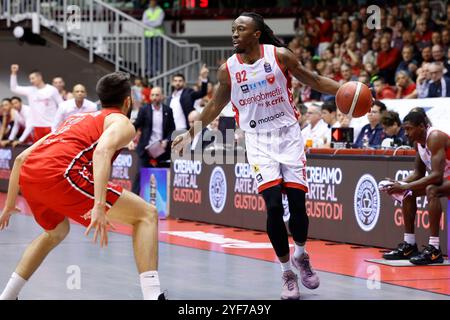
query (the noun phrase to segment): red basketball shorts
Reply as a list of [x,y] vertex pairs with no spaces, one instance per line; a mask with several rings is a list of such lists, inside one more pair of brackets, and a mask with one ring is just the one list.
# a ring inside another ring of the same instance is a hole
[[[52,230],[67,217],[85,226],[90,225],[90,219],[83,217],[94,207],[94,186],[92,174],[84,172],[78,172],[72,171],[64,180],[63,176],[60,181],[44,181],[37,183],[31,183],[20,179],[20,187],[22,194],[27,201],[30,207],[34,217],[38,224],[45,230]],[[106,199],[107,205],[107,211],[118,200],[123,191],[123,187],[108,182]]]

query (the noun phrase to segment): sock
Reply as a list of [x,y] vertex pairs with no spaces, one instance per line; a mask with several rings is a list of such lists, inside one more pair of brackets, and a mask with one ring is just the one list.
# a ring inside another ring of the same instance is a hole
[[415,234],[405,233],[404,236],[404,241],[408,243],[409,244],[413,245],[416,244]]
[[19,275],[14,272],[12,275],[3,292],[0,296],[0,300],[15,300],[18,296],[19,293],[27,281],[24,279]]
[[300,258],[300,257],[304,252],[305,254],[305,245],[301,246],[294,242],[294,248],[295,246],[294,254],[294,258],[296,259]]
[[291,269],[291,264],[289,259],[288,261],[284,263],[282,262],[280,262],[281,266],[282,272],[290,271]]
[[160,294],[161,294],[159,277],[158,275],[158,271],[148,271],[140,274],[140,279],[141,287],[144,299],[145,300],[157,300]]
[[440,249],[439,242],[440,244],[439,237],[434,237],[430,236],[429,240],[429,244],[434,246],[435,248],[439,250]]

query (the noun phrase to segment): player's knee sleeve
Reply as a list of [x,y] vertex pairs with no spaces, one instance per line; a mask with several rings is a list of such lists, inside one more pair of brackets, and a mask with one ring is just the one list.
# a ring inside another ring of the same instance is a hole
[[285,224],[283,218],[284,209],[283,208],[282,201],[281,186],[274,186],[262,192],[266,205],[267,211],[267,231],[269,238],[276,253],[277,257],[283,257],[289,253],[289,249],[288,236]]
[[294,241],[298,243],[302,243],[307,240],[309,223],[309,219],[306,212],[305,197],[305,192],[301,190],[293,188],[286,188],[286,192],[288,199],[290,215],[289,224],[289,229],[293,237]]

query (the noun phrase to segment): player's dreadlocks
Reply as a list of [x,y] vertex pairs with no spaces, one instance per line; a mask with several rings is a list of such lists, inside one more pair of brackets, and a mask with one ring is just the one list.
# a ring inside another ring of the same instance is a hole
[[261,35],[259,39],[259,43],[262,44],[268,44],[273,45],[277,47],[286,47],[286,46],[280,39],[275,36],[273,30],[264,22],[264,18],[260,15],[256,13],[252,12],[245,12],[240,15],[252,18],[255,22],[257,30],[261,31]]

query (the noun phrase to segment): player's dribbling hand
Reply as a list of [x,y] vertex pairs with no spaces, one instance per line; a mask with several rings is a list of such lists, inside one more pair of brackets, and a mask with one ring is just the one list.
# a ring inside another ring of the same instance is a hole
[[188,131],[186,133],[179,135],[173,140],[171,147],[173,152],[175,152],[177,155],[182,156],[183,154],[183,150],[185,149],[186,145],[190,143],[192,139],[191,140],[191,136]]
[[21,209],[17,207],[7,208],[9,207],[4,207],[3,211],[2,209],[2,213],[0,216],[0,231],[4,229],[9,226],[9,220],[11,216],[14,212],[20,212],[21,210]]
[[89,226],[88,226],[84,235],[88,236],[91,229],[95,228],[93,243],[97,243],[98,236],[100,236],[100,246],[103,247],[108,245],[108,227],[115,229],[114,225],[110,223],[110,222],[106,215],[104,206],[94,206],[90,213],[91,218],[91,222]]
[[19,70],[19,65],[15,64],[14,64],[12,65],[11,66],[11,73],[13,74],[17,74],[17,73]]

